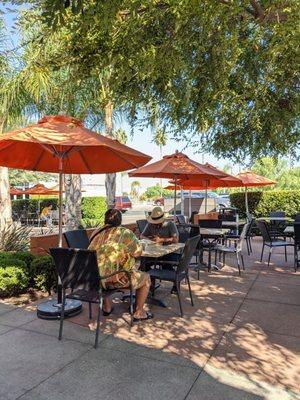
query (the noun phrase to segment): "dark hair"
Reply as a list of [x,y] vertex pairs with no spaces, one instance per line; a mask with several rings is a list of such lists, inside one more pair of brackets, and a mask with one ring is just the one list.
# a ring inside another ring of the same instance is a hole
[[110,209],[106,211],[104,220],[104,224],[107,225],[111,226],[116,227],[120,226],[122,222],[122,213],[117,209]]
[[122,214],[119,210],[115,209],[108,209],[105,214],[104,221],[104,226],[97,230],[90,238],[89,243],[91,243],[96,236],[103,232],[107,229],[120,226],[122,222]]

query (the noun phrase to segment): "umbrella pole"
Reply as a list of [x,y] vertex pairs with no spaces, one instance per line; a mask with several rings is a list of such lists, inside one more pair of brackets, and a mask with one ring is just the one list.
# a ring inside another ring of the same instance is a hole
[[205,196],[205,215],[207,212],[207,195],[208,185],[208,181],[206,181]]
[[183,189],[181,189],[181,214],[184,215],[184,210],[185,212],[184,207],[184,202]]
[[246,214],[249,213],[248,199],[248,195],[247,186],[245,188],[245,202]]
[[189,219],[191,217],[192,211],[191,196],[191,190],[189,190]]
[[174,223],[176,220],[176,204],[177,188],[177,176],[175,176],[175,186],[174,201]]
[[59,200],[58,204],[59,212],[59,224],[58,247],[62,247],[62,216],[63,218],[62,212],[63,214],[62,205],[63,186],[63,176],[62,167],[60,164],[59,181]]

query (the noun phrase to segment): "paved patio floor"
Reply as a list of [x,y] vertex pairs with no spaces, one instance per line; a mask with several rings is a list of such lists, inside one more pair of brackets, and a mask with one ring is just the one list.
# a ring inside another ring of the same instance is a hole
[[98,350],[93,349],[94,333],[94,321],[89,321],[86,307],[83,313],[65,322],[64,337],[60,343],[57,339],[58,322],[37,320],[34,305],[19,309],[0,302],[0,400],[61,400],[78,399],[97,400],[124,399],[217,400],[300,399],[300,272],[293,273],[292,248],[286,264],[282,251],[276,250],[270,267],[258,261],[261,244],[259,239],[254,240],[254,253],[250,256],[245,255],[246,270],[240,278],[235,267],[235,259],[228,257],[227,265],[218,272],[211,273],[201,272],[199,281],[196,273],[192,273],[192,288],[194,295],[195,307],[190,306],[185,285],[183,291],[185,317],[180,319],[176,295],[170,295],[170,287],[162,286],[157,292],[157,296],[165,300],[167,309],[152,307],[155,319],[129,328],[128,305],[115,298],[115,314],[102,320],[102,332]]

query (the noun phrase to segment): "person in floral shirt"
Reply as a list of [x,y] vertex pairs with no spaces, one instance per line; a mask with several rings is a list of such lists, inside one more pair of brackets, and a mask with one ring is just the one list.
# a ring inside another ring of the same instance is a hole
[[[105,215],[105,225],[95,232],[92,236],[90,242],[89,249],[96,251],[100,277],[109,275],[120,270],[125,270],[130,272],[132,288],[136,290],[136,305],[134,313],[134,322],[153,318],[152,313],[147,313],[144,309],[144,304],[149,292],[150,284],[150,275],[136,269],[136,258],[140,256],[142,252],[142,248],[137,238],[133,232],[126,228],[121,226],[122,220],[122,215],[120,211],[116,209],[109,209]],[[129,288],[130,283],[127,275],[122,272],[110,278],[101,281],[104,288],[110,289],[117,288]],[[104,315],[108,315],[113,311],[110,300],[107,296],[104,301]]]

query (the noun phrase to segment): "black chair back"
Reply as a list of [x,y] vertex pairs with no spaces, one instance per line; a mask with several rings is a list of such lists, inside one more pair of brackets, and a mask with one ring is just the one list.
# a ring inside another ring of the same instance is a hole
[[300,224],[300,213],[296,214],[295,219],[296,224],[298,221]]
[[269,213],[269,218],[272,219],[272,217],[283,217],[283,219],[286,215],[284,211],[273,211]]
[[190,235],[190,229],[188,228],[178,226],[179,239],[179,243],[186,243],[187,239],[189,239]]
[[180,259],[177,270],[177,273],[182,273],[188,270],[191,260],[197,248],[197,246],[200,240],[200,235],[187,239],[187,240]]
[[138,229],[140,233],[141,234],[142,234],[144,230],[147,225],[147,223],[148,223],[146,219],[140,219],[142,220],[137,220],[136,222]]
[[271,236],[269,232],[268,226],[265,220],[257,220],[256,223],[262,235],[264,242],[272,242],[272,240]]
[[184,215],[180,214],[178,215],[177,216],[177,220],[179,224],[186,224],[186,220]]
[[222,220],[214,220],[209,219],[205,220],[199,220],[199,223],[200,229],[203,228],[212,228],[221,229],[222,227]]
[[71,288],[72,290],[77,289],[81,289],[87,291],[100,291],[100,278],[97,260],[96,252],[91,250],[67,248],[51,248],[50,253],[53,258],[59,276],[61,280],[63,289]]
[[79,229],[78,230],[74,230],[65,232],[64,235],[68,248],[87,249],[89,245],[89,238],[85,229]]
[[299,248],[300,250],[300,222],[298,222],[294,224],[294,241],[296,248]]

